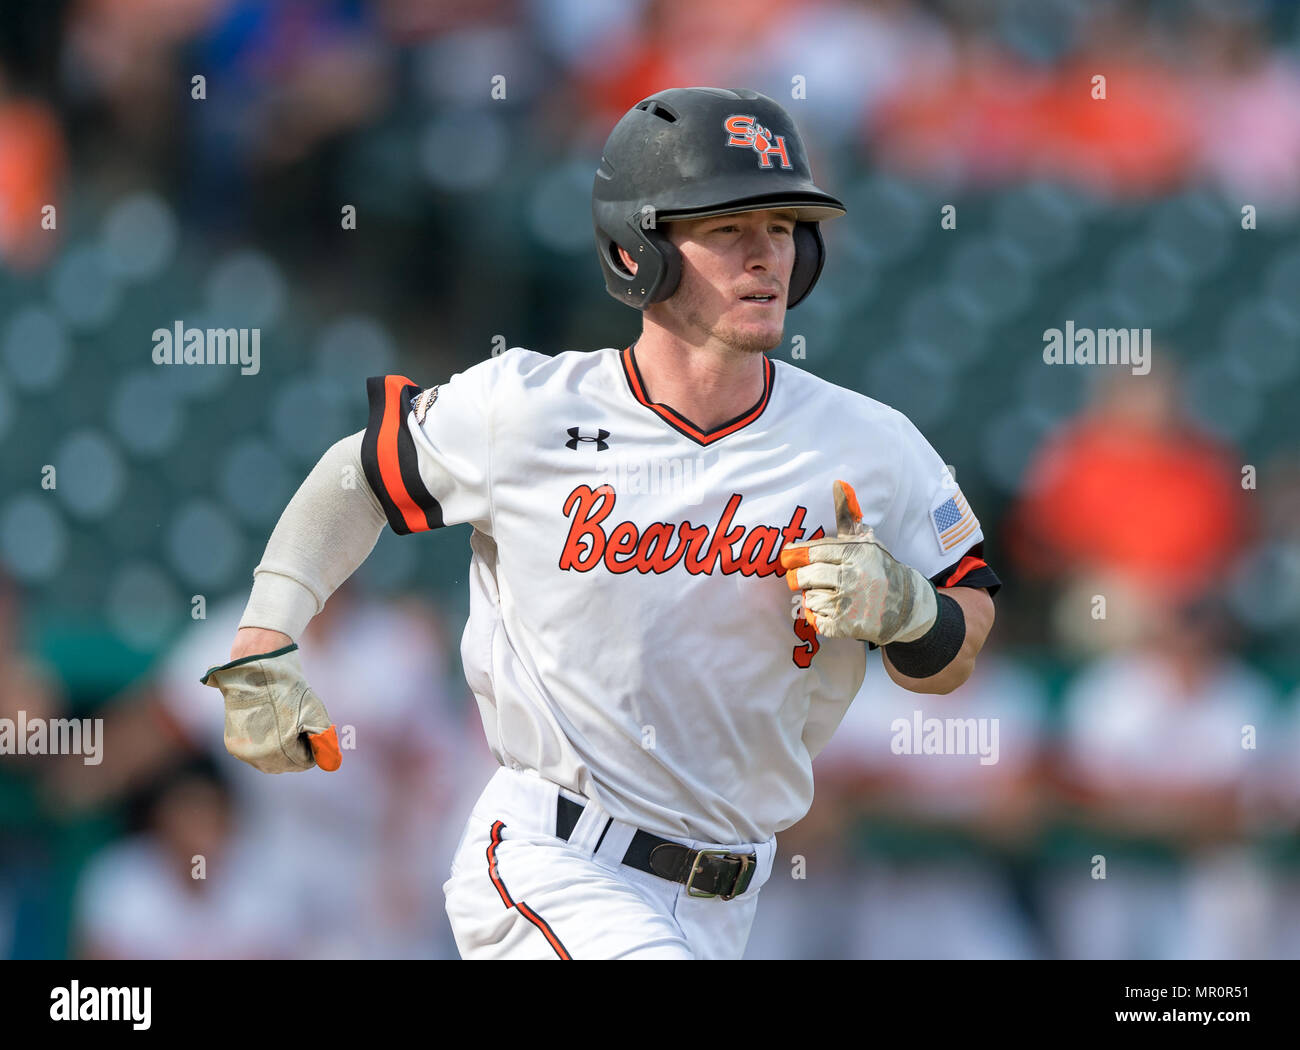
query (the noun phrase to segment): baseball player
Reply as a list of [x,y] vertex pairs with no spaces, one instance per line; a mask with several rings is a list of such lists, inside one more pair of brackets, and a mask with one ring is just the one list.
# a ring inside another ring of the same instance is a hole
[[469,522],[471,608],[460,651],[491,750],[500,764],[467,820],[444,890],[456,945],[464,958],[740,958],[775,857],[775,834],[803,817],[813,798],[812,766],[862,682],[869,649],[879,648],[893,680],[918,692],[947,693],[966,680],[991,626],[998,579],[984,561],[982,528],[941,458],[901,412],[766,356],[782,342],[785,313],[810,294],[824,263],[820,222],[844,214],[842,202],[816,187],[798,130],[781,105],[756,92],[695,88],[662,91],[633,107],[612,130],[594,180],[593,208],[598,254],[610,295],[643,313],[641,334],[631,346],[548,356],[516,346],[426,389],[399,374],[368,379],[369,425],[328,450],[286,507],[260,563],[229,661],[203,676],[225,694],[227,749],[268,773],[340,765],[334,725],[302,674],[294,639],[368,554],[386,523],[400,535]]

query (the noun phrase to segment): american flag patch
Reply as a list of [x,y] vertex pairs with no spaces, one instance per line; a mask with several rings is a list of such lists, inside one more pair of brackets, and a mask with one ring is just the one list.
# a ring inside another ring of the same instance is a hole
[[931,519],[941,550],[946,551],[959,544],[973,534],[979,527],[978,521],[958,488],[955,494],[942,502],[931,512]]

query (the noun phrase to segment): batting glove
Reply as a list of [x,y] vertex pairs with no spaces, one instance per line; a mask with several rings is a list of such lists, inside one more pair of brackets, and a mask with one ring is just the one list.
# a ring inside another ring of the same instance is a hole
[[896,560],[876,538],[871,527],[862,525],[862,514],[852,486],[837,480],[833,487],[838,536],[784,546],[779,556],[791,591],[804,590],[802,614],[820,635],[832,638],[854,638],[883,646],[896,641],[911,642],[927,634],[938,616],[938,595],[933,585],[919,571]]
[[273,652],[247,656],[209,669],[200,682],[221,689],[225,702],[225,747],[230,754],[268,774],[306,770],[318,765],[323,770],[336,771],[342,762],[335,728],[322,703],[304,679],[296,643]]

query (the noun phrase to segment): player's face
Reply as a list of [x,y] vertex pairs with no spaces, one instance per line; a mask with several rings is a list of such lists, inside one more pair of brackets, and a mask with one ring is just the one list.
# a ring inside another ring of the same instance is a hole
[[770,350],[781,343],[790,280],[795,256],[794,240],[795,216],[792,211],[768,210],[669,223],[666,234],[682,255],[681,279],[676,293],[662,304],[665,326],[674,329],[694,345],[710,340],[741,352],[752,353]]

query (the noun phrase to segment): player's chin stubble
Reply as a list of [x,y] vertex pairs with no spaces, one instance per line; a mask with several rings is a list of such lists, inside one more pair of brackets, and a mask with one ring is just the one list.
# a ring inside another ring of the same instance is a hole
[[753,354],[765,352],[773,349],[780,344],[783,334],[782,330],[763,332],[731,332],[724,328],[714,330],[714,337],[732,350],[742,354]]
[[694,332],[739,354],[756,354],[772,350],[781,343],[783,336],[784,318],[779,325],[758,330],[733,327],[724,319],[719,319],[716,313],[705,312],[696,301],[684,305],[683,318],[690,331]]

